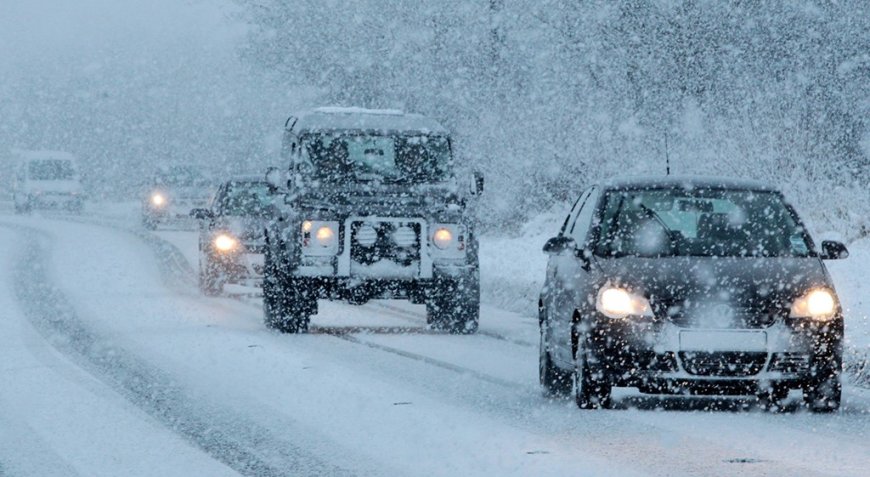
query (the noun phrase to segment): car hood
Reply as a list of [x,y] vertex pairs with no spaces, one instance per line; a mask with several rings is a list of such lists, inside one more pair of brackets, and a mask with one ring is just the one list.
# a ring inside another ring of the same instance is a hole
[[314,189],[298,195],[297,199],[304,208],[317,209],[333,212],[340,216],[352,215],[365,216],[406,216],[410,215],[443,218],[460,216],[465,208],[464,200],[457,194],[455,186],[447,184],[427,184],[423,185],[383,185],[376,187],[343,187],[333,188],[327,191]]
[[735,306],[755,308],[763,304],[778,303],[785,306],[814,287],[833,287],[826,270],[818,258],[778,257],[753,258],[721,257],[679,257],[645,258],[626,257],[613,259],[598,259],[597,263],[603,273],[604,281],[628,288],[655,301],[668,304],[689,302],[700,303],[722,303]]

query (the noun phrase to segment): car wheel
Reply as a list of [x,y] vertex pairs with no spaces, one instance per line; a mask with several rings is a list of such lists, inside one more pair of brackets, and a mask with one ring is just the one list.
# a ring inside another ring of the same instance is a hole
[[316,310],[316,299],[308,296],[308,291],[297,287],[285,277],[269,258],[267,253],[263,289],[263,304],[264,322],[267,328],[274,329],[284,333],[304,333],[308,331],[310,317]]
[[427,322],[432,329],[448,332],[454,334],[472,334],[477,331],[479,324],[479,307],[480,297],[479,282],[476,276],[463,279],[438,279],[426,302],[427,314]]
[[215,296],[220,294],[223,290],[222,281],[219,279],[221,274],[207,257],[200,256],[200,266],[199,283],[202,293],[209,296]]
[[813,413],[826,413],[838,411],[841,403],[842,385],[840,381],[841,359],[835,358],[828,363],[824,365],[816,372],[814,377],[803,386],[803,397],[806,405]]
[[157,226],[157,223],[155,219],[147,215],[143,215],[142,218],[142,224],[145,229],[150,230],[156,230]]
[[573,386],[571,372],[562,370],[553,364],[549,349],[550,348],[547,336],[547,324],[546,319],[541,321],[540,330],[539,353],[539,381],[546,397],[562,397],[569,396]]
[[770,411],[780,411],[784,409],[784,404],[789,392],[789,388],[783,384],[777,383],[773,383],[762,389],[760,389],[757,395],[758,402],[761,407]]
[[611,408],[611,384],[605,380],[602,372],[596,370],[590,359],[587,340],[583,333],[578,338],[578,346],[575,355],[575,400],[578,407],[583,409]]

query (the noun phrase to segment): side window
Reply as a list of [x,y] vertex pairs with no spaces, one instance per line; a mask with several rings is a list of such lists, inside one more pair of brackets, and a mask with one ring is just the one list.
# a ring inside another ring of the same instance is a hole
[[598,200],[599,193],[598,188],[593,186],[588,193],[585,202],[581,207],[576,218],[570,229],[569,234],[576,242],[580,247],[584,246],[587,239],[589,230],[592,224],[592,221]]
[[579,209],[580,209],[585,202],[588,196],[592,189],[588,189],[583,192],[573,205],[561,228],[560,235],[567,235],[571,227],[573,227],[574,222]]

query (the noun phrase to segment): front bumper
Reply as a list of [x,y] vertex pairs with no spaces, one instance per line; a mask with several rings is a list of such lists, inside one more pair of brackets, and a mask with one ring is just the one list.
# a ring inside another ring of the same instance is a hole
[[211,262],[221,276],[224,282],[227,283],[249,286],[262,286],[264,271],[264,257],[263,253],[243,253],[221,254],[213,252]]
[[815,323],[808,320],[781,319],[766,327],[747,329],[717,329],[680,327],[666,320],[658,322],[638,319],[613,320],[599,315],[589,332],[587,341],[591,359],[614,385],[637,387],[646,392],[664,392],[686,389],[703,393],[750,393],[758,384],[779,383],[794,389],[812,379],[818,370],[827,369],[838,363],[842,336],[842,318],[838,317],[826,323]]

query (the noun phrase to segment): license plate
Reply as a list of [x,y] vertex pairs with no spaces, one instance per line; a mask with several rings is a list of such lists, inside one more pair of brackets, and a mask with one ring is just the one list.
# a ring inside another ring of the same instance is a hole
[[765,331],[727,331],[680,331],[680,351],[695,351],[708,352],[729,351],[762,352],[767,350],[767,336]]

